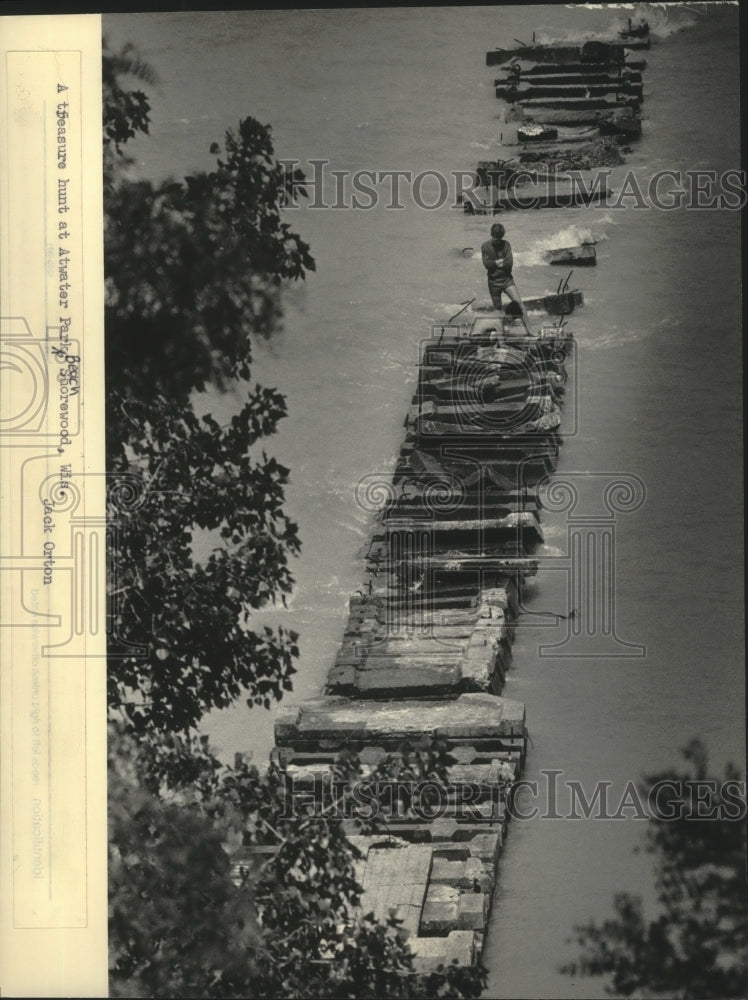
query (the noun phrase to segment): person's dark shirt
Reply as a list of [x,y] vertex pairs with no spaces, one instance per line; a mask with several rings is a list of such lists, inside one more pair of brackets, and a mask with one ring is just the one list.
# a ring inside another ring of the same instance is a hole
[[483,265],[486,269],[489,282],[493,281],[505,281],[512,276],[513,262],[513,255],[509,242],[504,239],[497,246],[492,239],[487,241],[481,247]]

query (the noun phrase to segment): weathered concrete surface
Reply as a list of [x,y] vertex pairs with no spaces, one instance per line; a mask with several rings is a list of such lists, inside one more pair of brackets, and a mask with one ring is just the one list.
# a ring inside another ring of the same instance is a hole
[[458,889],[447,885],[434,884],[429,887],[422,910],[420,925],[420,931],[422,935],[442,935],[458,928],[460,893]]
[[[466,625],[471,631],[477,618],[490,616],[490,608],[486,609],[484,605],[495,605],[507,613],[507,617],[516,618],[519,612],[519,607],[516,584],[510,580],[504,580],[501,584],[488,588],[475,588],[475,598],[470,607],[464,608],[449,608],[437,611],[422,609],[414,623],[414,627],[420,630],[422,626],[455,625]],[[379,626],[392,621],[390,617],[387,598],[373,593],[353,595],[349,601],[349,624],[355,620],[376,622]],[[532,564],[533,560],[518,560],[523,566]],[[402,628],[406,623],[399,619]],[[459,560],[461,556],[455,555],[454,559]]]
[[409,939],[409,945],[414,955],[414,966],[417,972],[424,975],[433,972],[441,965],[450,965],[454,960],[461,966],[468,966],[474,964],[481,949],[476,949],[475,936],[473,932],[460,930],[453,930],[445,937],[418,937]]
[[[413,843],[390,834],[349,835],[349,840],[359,853],[354,862],[354,876],[363,890],[360,908],[362,914],[372,913],[377,920],[384,923],[392,916],[399,920],[408,935],[408,943],[415,956],[415,969],[423,973],[435,970],[439,964],[449,964],[455,959],[464,966],[479,958],[493,890],[500,837],[497,833],[472,835],[462,843]],[[277,846],[271,847],[242,848],[232,859],[235,881],[240,882],[242,868],[252,868],[277,850]]]
[[493,866],[484,862],[479,858],[470,856],[466,860],[437,857],[434,851],[430,882],[435,883],[441,883],[455,887],[463,891],[479,891],[490,895],[493,891],[494,875]]
[[413,423],[418,419],[427,419],[451,425],[458,424],[461,429],[469,430],[478,423],[487,433],[499,435],[507,433],[506,426],[520,426],[519,416],[525,412],[552,413],[560,419],[560,411],[554,398],[548,393],[540,392],[538,387],[531,392],[523,386],[513,384],[509,387],[503,382],[490,389],[484,388],[484,394],[492,396],[492,401],[439,399],[429,398],[414,403],[409,410],[409,422]]
[[[484,377],[481,395],[491,399],[460,398],[452,399],[428,398],[415,402],[411,408],[412,420],[419,416],[447,422],[457,421],[466,426],[478,420],[487,430],[502,433],[503,424],[515,420],[515,415],[531,408],[541,412],[553,412],[560,416],[559,408],[551,395],[541,391],[541,386],[534,380],[527,386],[524,381],[498,379],[489,386]],[[504,398],[503,393],[511,393],[510,398]]]
[[482,930],[486,927],[489,905],[489,896],[485,893],[473,891],[462,893],[459,900],[457,927],[464,930]]
[[386,697],[390,697],[399,691],[409,695],[434,694],[448,694],[462,687],[462,672],[460,663],[448,664],[436,662],[432,664],[417,663],[412,665],[406,657],[400,665],[382,665],[376,663],[376,658],[372,658],[364,666],[340,665],[333,667],[328,674],[325,691],[331,694],[355,694]]
[[[530,419],[514,422],[507,419],[507,425],[503,426],[497,419],[495,423],[487,425],[476,417],[474,422],[470,421],[469,414],[463,413],[461,418],[449,423],[443,420],[419,416],[413,424],[419,439],[449,437],[458,434],[479,435],[493,439],[511,439],[525,435],[539,435],[557,430],[562,420],[559,412],[552,412]],[[502,409],[508,418],[512,414],[511,406],[517,414],[527,405],[524,401],[504,405]]]
[[[462,587],[452,586],[442,588],[424,589],[423,582],[420,578],[412,585],[402,585],[397,581],[373,585],[372,590],[373,595],[384,599],[387,603],[390,622],[404,624],[410,621],[419,621],[421,614],[438,614],[452,610],[463,609],[468,610],[474,608],[478,589],[477,584],[469,579]],[[506,548],[512,547],[507,544]]]
[[387,745],[426,736],[463,740],[477,738],[488,739],[506,736],[524,736],[525,710],[521,702],[480,693],[466,693],[452,700],[435,702],[412,700],[386,702],[374,701],[352,701],[339,697],[313,699],[296,706],[290,705],[282,706],[276,715],[275,732],[276,743],[280,746],[290,745],[296,740],[347,740],[353,743],[380,741]]
[[[433,519],[446,520],[456,519],[473,521],[485,518],[496,519],[519,513],[529,512],[537,515],[539,508],[539,499],[536,495],[510,499],[497,496],[485,496],[476,491],[465,495],[448,510],[443,511],[435,510],[429,499],[411,498],[390,506],[382,513],[381,522]],[[377,538],[375,533],[373,540]]]
[[427,890],[432,857],[431,845],[405,845],[399,844],[393,847],[372,848],[368,851],[363,872],[362,886],[364,890],[361,905],[362,913],[373,912],[377,919],[384,922],[388,919],[391,910],[395,910],[395,916],[402,921],[404,928],[414,935],[418,933],[423,905]]
[[[471,439],[468,454],[473,463],[473,472],[467,464],[453,459],[441,459],[442,443],[440,439],[417,441],[412,433],[403,443],[395,475],[399,479],[406,479],[419,468],[423,456],[430,454],[429,448],[433,449],[434,454],[439,454],[445,471],[453,472],[466,488],[480,481],[505,489],[509,493],[534,488],[536,479],[527,476],[526,454],[520,449],[522,443],[508,439],[500,443],[495,439],[477,438]],[[534,454],[538,451],[537,441],[531,445]],[[512,451],[517,452],[516,457],[512,457]],[[465,442],[460,438],[460,443],[463,447]]]
[[452,885],[439,884],[432,881],[429,885],[423,906],[419,932],[425,936],[446,934],[455,929],[481,931],[485,929],[489,905],[489,895],[471,888],[464,891]]
[[468,848],[471,856],[476,857],[483,861],[488,863],[494,867],[497,865],[503,841],[503,835],[501,831],[494,830],[489,832],[478,832],[472,837],[468,843]]
[[466,553],[451,548],[445,551],[419,557],[418,563],[420,567],[449,572],[471,573],[479,570],[491,573],[503,573],[512,572],[522,577],[536,576],[539,565],[538,559],[527,556],[505,556],[489,553]]
[[[457,786],[468,784],[475,787],[477,807],[474,819],[481,819],[487,816],[502,819],[505,813],[505,793],[509,783],[516,778],[520,762],[518,753],[512,762],[494,760],[489,763],[457,764],[447,767],[448,786],[444,789],[438,805],[440,810],[443,806],[445,815],[460,815],[460,805],[464,806]],[[297,757],[285,765],[285,774],[292,779],[297,790],[328,785],[336,780],[336,771],[334,762],[320,761],[305,762]],[[362,774],[364,779],[370,776],[375,765],[362,764]],[[486,804],[486,799],[490,799],[495,809]],[[467,809],[463,808],[462,813],[467,814]]]
[[489,691],[500,694],[511,659],[511,649],[516,591],[506,587],[483,591],[475,612],[461,625],[444,626],[420,622],[419,634],[410,634],[405,629],[393,630],[392,626],[374,622],[367,631],[355,626],[355,638],[346,638],[327,677],[325,693],[331,694],[388,697],[397,691],[413,694],[456,694],[462,691]]
[[[498,771],[502,781],[508,775],[508,769],[516,768],[525,752],[525,736],[501,736],[498,741],[494,739],[483,741],[479,739],[454,742],[449,749],[456,775],[459,768],[467,768],[473,765],[489,765]],[[279,764],[284,767],[294,764],[305,767],[311,765],[327,766],[336,762],[340,747],[336,740],[333,745],[327,746],[328,741],[321,742],[312,749],[300,748],[293,744],[276,748]],[[357,752],[362,765],[377,766],[393,749],[383,743],[372,742],[359,746]],[[516,769],[513,777],[519,777]]]
[[[415,954],[425,959],[445,961],[445,954],[466,958],[474,953],[476,938],[459,932],[484,931],[493,884],[493,864],[470,854],[468,848],[457,849],[462,856],[455,859],[439,856],[439,848],[431,844],[411,844],[401,839],[370,835],[349,837],[362,856],[355,864],[355,875],[363,890],[361,913],[372,913],[379,921],[386,921],[391,914],[401,921],[410,935],[409,943]],[[418,939],[438,935],[442,942],[440,947],[430,947]]]
[[542,532],[535,511],[512,512],[501,518],[482,518],[478,520],[464,520],[457,518],[449,518],[437,519],[433,517],[420,519],[411,517],[388,516],[383,522],[383,526],[387,532],[403,531],[450,532],[467,532],[508,530],[533,533],[542,541]]

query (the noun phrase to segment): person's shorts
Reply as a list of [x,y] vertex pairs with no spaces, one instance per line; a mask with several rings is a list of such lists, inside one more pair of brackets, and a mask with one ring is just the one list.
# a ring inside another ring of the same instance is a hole
[[494,280],[488,285],[493,305],[497,309],[501,309],[501,294],[514,284],[514,278],[510,276],[502,280]]

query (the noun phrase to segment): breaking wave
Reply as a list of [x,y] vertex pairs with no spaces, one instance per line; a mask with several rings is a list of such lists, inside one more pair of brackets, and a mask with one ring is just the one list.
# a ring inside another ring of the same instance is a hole
[[[692,27],[705,17],[696,7],[666,3],[643,3],[636,5],[631,15],[633,22],[643,18],[649,23],[650,35],[657,39],[664,39],[682,30]],[[620,26],[625,28],[628,16],[620,17]]]
[[707,15],[694,7],[670,3],[640,3],[633,6],[621,4],[621,10],[607,29],[589,29],[575,28],[561,34],[553,34],[542,29],[536,32],[536,43],[545,45],[556,44],[582,44],[588,41],[611,41],[617,38],[618,32],[627,28],[629,17],[634,24],[645,19],[649,25],[651,38],[661,40],[695,25]]
[[636,342],[647,338],[655,332],[653,327],[643,327],[636,329],[623,329],[616,326],[604,333],[599,333],[589,337],[577,337],[577,343],[582,347],[589,350],[605,350],[613,348],[619,348],[625,344]]
[[571,29],[561,34],[552,34],[541,29],[535,33],[535,43],[541,45],[556,45],[561,44],[574,45],[601,38],[600,32],[592,29],[584,30],[580,28],[578,29]]
[[586,242],[600,243],[608,238],[598,227],[585,227],[573,224],[547,237],[538,240],[525,250],[515,251],[514,256],[516,264],[523,266],[534,266],[546,263],[544,255],[547,250],[578,246]]

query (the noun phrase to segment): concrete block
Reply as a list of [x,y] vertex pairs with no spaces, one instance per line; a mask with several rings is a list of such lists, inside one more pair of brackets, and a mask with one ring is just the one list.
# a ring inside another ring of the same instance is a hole
[[467,878],[466,868],[467,862],[462,860],[453,860],[437,857],[433,859],[429,886],[439,883],[461,889],[472,889],[472,882]]
[[447,817],[442,817],[435,820],[431,823],[429,828],[433,841],[451,841],[458,827],[458,823],[455,819]]
[[485,927],[488,911],[488,896],[481,892],[467,892],[460,895],[458,909],[458,923],[459,929],[468,930],[481,930]]
[[429,886],[439,883],[454,887],[463,892],[473,893],[477,891],[488,894],[492,894],[495,875],[495,869],[492,864],[483,862],[479,858],[470,856],[465,859],[455,859],[435,856],[433,860]]
[[[468,846],[463,843],[451,843],[447,842],[443,843],[434,844],[432,855],[435,863],[437,858],[453,861],[466,861],[471,855]],[[433,861],[432,863],[432,873],[433,871]]]
[[436,971],[440,965],[446,965],[447,943],[448,939],[441,937],[427,937],[419,936],[410,938],[408,943],[413,954],[413,966],[417,973],[425,975]]
[[421,918],[420,933],[425,935],[436,934],[444,934],[451,930],[456,929],[459,915],[459,890],[448,885],[430,883],[426,895]]
[[523,737],[525,722],[525,706],[520,702],[483,693],[465,693],[454,699],[439,701],[408,699],[385,702],[362,700],[351,701],[341,697],[316,698],[296,705],[282,706],[276,716],[275,736],[278,746],[290,746],[296,741],[312,742],[323,741],[332,747],[338,741],[348,740],[355,743],[381,742],[386,746],[424,735],[458,739],[510,737]]
[[[402,630],[392,635],[388,635],[373,643],[366,652],[369,657],[420,657],[435,658],[439,662],[457,661],[462,653],[467,639],[453,636],[449,641],[445,641],[441,635],[430,634],[429,628],[437,629],[437,626],[430,626],[417,631],[409,632]],[[468,637],[472,630],[467,630]]]
[[485,606],[490,609],[492,613],[499,610],[512,617],[516,617],[519,610],[516,585],[512,582],[508,582],[504,587],[488,588],[482,591],[481,596],[481,606]]
[[457,928],[459,913],[459,905],[457,901],[436,901],[425,903],[421,914],[420,927],[420,935],[443,935]]
[[505,818],[499,819],[482,819],[473,823],[462,822],[458,824],[452,838],[455,841],[469,843],[477,833],[482,833],[487,830],[492,831],[497,831],[506,823]]
[[503,820],[505,813],[504,804],[500,801],[492,801],[490,798],[486,800],[461,805],[461,814],[466,818],[474,819],[479,822],[493,819],[497,821]]
[[403,847],[387,848],[371,848],[368,852],[365,888],[377,886],[394,886],[403,888],[403,892],[408,893],[414,886],[425,886],[428,880],[431,863],[431,849],[429,845],[408,845]]
[[480,833],[475,835],[468,843],[468,847],[471,855],[479,859],[492,865],[497,865],[501,850],[502,842],[502,834],[500,830],[494,830],[489,833]]
[[453,930],[447,936],[431,937],[417,937],[409,939],[409,945],[414,955],[414,967],[418,973],[427,974],[437,970],[440,965],[448,966],[455,961],[462,967],[467,967],[473,964],[476,960],[475,932],[467,930]]
[[286,704],[279,707],[276,713],[274,727],[274,732],[276,743],[282,743],[284,739],[292,737],[297,728],[301,718],[301,706]]
[[451,749],[450,753],[457,763],[464,764],[472,763],[475,759],[477,754],[475,747],[467,745],[460,745]]
[[456,960],[460,966],[471,966],[476,959],[475,944],[475,934],[468,930],[455,930],[450,932],[446,939],[445,958],[445,964],[450,964]]
[[357,672],[354,666],[335,664],[328,672],[324,689],[330,693],[340,693],[347,690],[355,691]]
[[394,908],[394,917],[401,922],[400,929],[408,934],[409,937],[415,937],[419,932],[420,924],[422,913],[422,906],[420,904],[404,904],[402,903]]
[[406,658],[402,663],[392,667],[379,666],[370,659],[366,661],[363,667],[356,672],[354,686],[362,695],[401,690],[427,693],[448,692],[457,690],[462,674],[459,665],[451,665],[435,664],[426,666],[422,664],[409,664]]
[[449,777],[452,782],[471,782],[487,786],[494,784],[498,786],[499,780],[498,772],[491,762],[483,762],[481,763],[462,763],[451,765],[449,769]]
[[412,935],[417,934],[424,902],[431,865],[431,847],[427,844],[410,844],[401,840],[392,840],[381,846],[381,837],[372,839],[366,855],[365,864],[360,874],[357,866],[356,873],[363,890],[361,909],[364,913],[373,912],[380,921],[386,921],[391,912],[402,921],[402,927]]
[[458,902],[460,897],[460,891],[452,886],[430,882],[426,894],[426,902]]
[[[403,887],[385,886],[367,888],[361,898],[361,912],[366,913],[373,912],[376,918],[382,922],[386,922],[390,915],[397,917],[402,923],[402,927],[411,935],[417,934],[423,906],[423,887],[411,887],[410,893],[402,891]],[[402,899],[408,895],[411,899]]]
[[483,862],[479,857],[470,857],[465,863],[465,876],[469,883],[471,888],[477,887],[481,892],[490,896],[493,892],[496,873],[495,865]]
[[490,692],[496,676],[497,658],[496,649],[492,643],[481,641],[477,646],[471,645],[463,658],[461,666],[461,678],[465,686],[483,692]]

